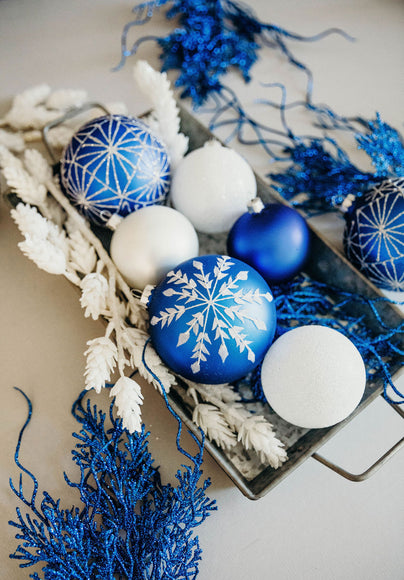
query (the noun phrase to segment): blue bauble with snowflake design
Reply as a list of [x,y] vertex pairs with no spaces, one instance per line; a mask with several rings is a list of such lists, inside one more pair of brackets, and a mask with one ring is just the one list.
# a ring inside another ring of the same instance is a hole
[[404,178],[386,180],[375,186],[354,202],[345,215],[346,223],[344,234],[344,248],[347,258],[372,282],[377,286],[384,289],[395,291],[404,291]]
[[62,184],[67,195],[80,212],[92,222],[98,225],[105,225],[112,216],[116,214],[123,217],[136,210],[150,205],[164,202],[169,191],[170,179],[170,168],[167,153],[164,146],[151,131],[146,124],[137,119],[120,115],[107,115],[91,121],[82,126],[73,137],[64,152],[61,162],[61,176]]
[[273,339],[276,326],[276,310],[270,289],[261,275],[244,262],[223,255],[206,255],[185,261],[168,273],[161,283],[154,288],[149,301],[150,331],[153,346],[167,366],[180,375],[199,383],[216,384],[231,382],[244,376],[261,362]]

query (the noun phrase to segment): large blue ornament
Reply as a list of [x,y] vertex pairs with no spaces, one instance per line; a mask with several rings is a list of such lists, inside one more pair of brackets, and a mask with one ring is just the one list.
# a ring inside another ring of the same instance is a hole
[[170,168],[167,153],[163,145],[143,122],[137,119],[120,115],[109,115],[98,118],[87,123],[78,130],[65,150],[61,163],[61,179],[66,193],[80,212],[92,222],[98,225],[105,225],[112,216],[116,214],[123,217],[136,210],[149,205],[163,203],[169,191],[170,177]]
[[211,384],[231,382],[244,376],[261,362],[273,339],[276,326],[276,310],[270,289],[260,274],[241,261],[220,255],[205,255],[184,262],[167,274],[165,278],[153,291],[149,302],[150,332],[153,345],[162,359],[174,372],[196,382]]
[[344,248],[347,258],[371,281],[377,286],[384,289],[395,291],[404,291],[404,178],[398,179],[388,179],[375,186],[354,202],[345,215],[346,221],[344,236]]
[[304,219],[296,210],[285,205],[272,203],[264,205],[260,198],[255,198],[249,205],[249,211],[241,216],[235,223],[229,233],[227,241],[227,250],[229,255],[237,258],[249,264],[258,271],[269,284],[278,284],[291,278],[301,271],[308,256],[310,245],[310,231]]

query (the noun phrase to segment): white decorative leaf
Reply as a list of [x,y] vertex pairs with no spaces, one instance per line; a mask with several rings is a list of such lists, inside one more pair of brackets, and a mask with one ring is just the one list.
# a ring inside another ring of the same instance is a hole
[[228,354],[228,350],[225,344],[223,343],[222,343],[219,349],[218,353],[221,358],[222,362],[224,363],[229,353]]
[[143,398],[139,384],[130,378],[122,376],[118,380],[110,392],[110,396],[115,398],[115,404],[117,408],[117,415],[123,419],[123,427],[127,429],[130,433],[139,432],[141,431],[141,411],[140,407],[143,403]]
[[[129,352],[131,359],[131,364],[138,369],[140,375],[151,383],[161,392],[162,387],[168,393],[172,385],[176,384],[176,380],[174,376],[163,363],[151,344],[148,344],[145,351],[145,344],[150,338],[148,334],[140,329],[125,327],[122,331],[122,342],[125,349]],[[154,373],[154,377],[150,370]],[[156,380],[155,376],[159,378]]]
[[104,337],[99,337],[91,340],[87,342],[88,348],[84,353],[86,357],[85,383],[86,389],[94,388],[98,394],[108,381],[109,381],[117,359],[117,348],[110,338]]
[[232,432],[224,418],[223,414],[214,406],[206,403],[196,404],[193,413],[193,420],[207,435],[209,439],[215,441],[218,445],[224,449],[228,449],[234,446],[237,442],[236,435]]
[[268,463],[276,470],[287,458],[287,454],[281,441],[277,439],[273,431],[272,426],[264,417],[256,415],[252,415],[244,421],[241,426],[238,433],[238,440],[242,442],[246,449],[252,449],[256,451],[263,463]]
[[82,292],[80,302],[83,309],[85,309],[85,317],[90,317],[94,320],[98,319],[100,315],[104,313],[107,309],[108,301],[108,292],[109,288],[107,279],[100,273],[89,273],[81,281],[80,285]]
[[168,149],[171,164],[174,168],[185,154],[188,148],[188,138],[180,132],[180,127],[179,110],[168,80],[166,73],[160,73],[156,71],[145,61],[139,59],[134,68],[134,76],[139,88],[147,97],[151,99],[153,110],[151,115],[147,120],[150,126],[162,140]]
[[179,334],[178,338],[177,347],[180,346],[188,341],[190,336],[189,332],[183,332]]

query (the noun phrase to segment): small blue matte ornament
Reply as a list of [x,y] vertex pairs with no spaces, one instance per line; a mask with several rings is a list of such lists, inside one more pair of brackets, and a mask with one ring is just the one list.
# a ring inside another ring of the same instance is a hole
[[88,122],[77,131],[66,148],[61,161],[61,181],[67,195],[81,213],[96,225],[105,225],[114,214],[123,217],[136,210],[154,204],[163,203],[168,194],[170,182],[170,168],[167,153],[164,146],[143,122],[137,119],[120,115],[107,115]]
[[362,196],[355,200],[345,213],[346,223],[344,233],[344,249],[347,257],[353,265],[359,269],[367,278],[377,286],[384,289],[394,291],[404,291],[404,178],[385,180],[372,188]]
[[309,254],[310,244],[310,231],[304,218],[295,210],[285,205],[273,203],[264,205],[260,198],[256,198],[249,203],[249,211],[241,216],[235,223],[229,233],[227,240],[227,250],[229,255],[237,258],[247,263],[258,271],[269,284],[277,284],[289,280],[301,271]]
[[153,346],[167,366],[180,375],[196,382],[211,384],[231,382],[246,375],[260,363],[272,342],[276,326],[276,309],[270,289],[259,273],[241,261],[220,255],[205,255],[184,262],[167,274],[161,283],[154,288],[149,299],[150,333]]

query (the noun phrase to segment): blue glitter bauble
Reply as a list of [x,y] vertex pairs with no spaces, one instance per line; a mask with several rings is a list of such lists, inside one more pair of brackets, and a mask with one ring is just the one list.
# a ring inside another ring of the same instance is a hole
[[78,130],[65,150],[61,163],[61,179],[66,193],[78,210],[94,224],[105,225],[112,215],[116,214],[123,217],[136,210],[150,205],[164,202],[169,190],[170,180],[170,167],[165,147],[142,121],[122,115],[109,115],[98,118],[87,123]]
[[261,362],[273,339],[276,326],[276,311],[273,298],[268,285],[258,273],[245,263],[227,256],[215,255],[205,255],[184,262],[167,274],[165,278],[152,292],[149,305],[151,339],[154,347],[162,359],[174,372],[196,382],[211,384],[231,382],[244,376]]
[[247,263],[257,270],[269,284],[278,284],[291,278],[302,270],[309,253],[310,243],[310,231],[303,217],[295,210],[285,205],[272,203],[264,205],[259,198],[251,202],[250,211],[242,215],[235,223],[229,233],[227,241],[227,250],[229,255],[237,258]]
[[344,249],[347,257],[353,265],[359,269],[365,276],[377,286],[384,289],[395,291],[404,291],[404,178],[386,180],[375,186],[361,197],[357,199],[345,215],[346,223],[344,234]]

